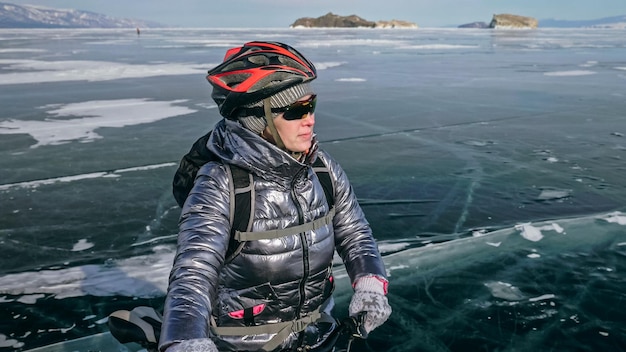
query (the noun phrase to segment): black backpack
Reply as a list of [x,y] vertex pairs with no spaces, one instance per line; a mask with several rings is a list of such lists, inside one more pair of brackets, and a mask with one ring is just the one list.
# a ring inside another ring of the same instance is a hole
[[[235,192],[231,196],[231,202],[234,202],[234,215],[231,227],[230,243],[226,256],[226,262],[230,262],[239,252],[244,245],[244,241],[237,240],[236,232],[245,232],[249,230],[252,224],[251,213],[253,196],[252,175],[246,170],[231,164],[226,164],[230,169]],[[212,131],[210,131],[195,142],[188,153],[184,155],[174,176],[173,183],[173,194],[179,206],[182,207],[193,186],[198,170],[206,163],[212,161],[220,161],[220,159],[208,150],[207,143]],[[312,166],[322,186],[330,210],[334,205],[334,190],[327,165],[318,157]]]

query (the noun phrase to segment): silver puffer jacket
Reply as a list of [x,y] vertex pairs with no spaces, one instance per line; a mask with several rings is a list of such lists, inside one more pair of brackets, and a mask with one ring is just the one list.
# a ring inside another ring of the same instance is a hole
[[[231,212],[228,170],[222,163],[210,162],[199,170],[194,186],[183,207],[178,238],[178,248],[169,280],[169,287],[164,309],[164,318],[160,341],[161,351],[177,341],[211,337],[221,350],[259,350],[274,334],[262,334],[243,336],[214,336],[210,331],[211,320],[218,326],[245,326],[244,320],[259,325],[291,321],[307,316],[320,308],[328,310],[332,309],[332,262],[335,249],[344,262],[352,282],[363,276],[372,274],[385,277],[385,270],[370,228],[359,205],[344,171],[329,155],[318,149],[316,142],[304,163],[298,162],[286,153],[232,121],[222,120],[213,131],[207,145],[224,163],[231,163],[250,171],[253,176],[255,193],[253,232],[287,228],[312,221],[328,214],[329,208],[322,187],[310,165],[317,158],[321,158],[329,169],[334,188],[335,214],[332,224],[313,230],[273,239],[246,242],[241,252],[230,262],[225,264],[225,254],[229,245]],[[281,350],[296,343],[298,336],[292,333],[276,350]],[[321,340],[331,327],[317,329],[317,340]],[[243,318],[243,309],[254,307],[253,315]],[[311,328],[307,328],[307,333],[316,332]]]

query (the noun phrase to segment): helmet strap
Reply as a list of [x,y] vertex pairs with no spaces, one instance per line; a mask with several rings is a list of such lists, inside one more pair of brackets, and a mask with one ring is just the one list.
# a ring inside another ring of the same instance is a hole
[[268,128],[277,147],[289,153],[294,159],[301,162],[305,153],[299,152],[293,152],[287,149],[284,144],[276,128],[274,123],[274,119],[273,115],[271,111],[270,98],[266,98],[263,102],[265,115],[265,118],[267,122]]
[[270,97],[263,100],[265,116],[266,121],[271,134],[277,147],[283,150],[286,150],[283,142],[274,124],[274,119],[271,110]]

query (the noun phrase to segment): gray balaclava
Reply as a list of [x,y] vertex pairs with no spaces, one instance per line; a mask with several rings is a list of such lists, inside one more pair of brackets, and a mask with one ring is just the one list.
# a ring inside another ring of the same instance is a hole
[[[269,97],[271,108],[283,108],[292,104],[302,97],[313,93],[312,89],[309,83],[302,83],[281,91]],[[267,125],[267,122],[265,116],[245,116],[237,118],[244,127],[253,132],[260,135]],[[246,106],[246,108],[263,107],[263,100],[260,101]],[[278,113],[272,113],[273,117],[277,117]]]

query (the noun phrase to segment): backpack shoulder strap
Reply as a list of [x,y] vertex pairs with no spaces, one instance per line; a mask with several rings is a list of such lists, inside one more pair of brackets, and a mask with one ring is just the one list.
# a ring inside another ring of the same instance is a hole
[[[293,232],[295,228],[290,228],[282,230],[251,233],[255,203],[253,177],[249,172],[235,165],[227,164],[231,180],[230,184],[231,190],[230,208],[231,216],[231,228],[229,246],[226,255],[225,263],[229,263],[233,259],[239,254],[245,243],[245,241],[257,239],[267,239],[280,237]],[[320,158],[317,158],[312,167],[318,178],[322,187],[330,210],[328,215],[310,223],[301,225],[302,229],[298,227],[298,231],[304,231],[314,229],[332,223],[332,219],[334,215],[334,186],[332,182],[328,168]]]
[[252,176],[249,172],[235,165],[227,164],[231,179],[230,186],[231,187],[230,194],[231,229],[229,246],[226,255],[226,263],[230,262],[241,250],[244,243],[236,240],[235,235],[236,231],[245,232],[250,231],[252,224],[253,218],[250,214],[254,214],[254,186]]
[[331,210],[334,206],[334,186],[330,177],[330,173],[325,163],[318,156],[312,166],[313,170],[316,174],[321,184],[324,191],[329,208]]

